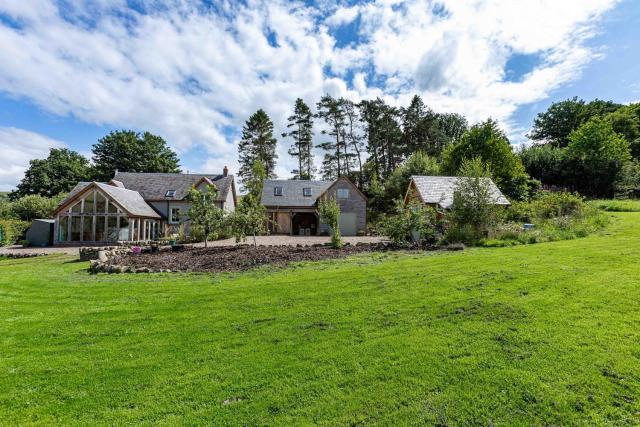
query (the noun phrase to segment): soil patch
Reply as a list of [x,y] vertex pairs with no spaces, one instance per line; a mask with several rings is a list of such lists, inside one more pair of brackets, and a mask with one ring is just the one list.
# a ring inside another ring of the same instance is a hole
[[121,266],[152,271],[167,271],[220,272],[241,271],[263,265],[285,265],[291,262],[308,261],[343,258],[354,254],[387,250],[391,248],[383,244],[375,245],[352,245],[346,246],[341,249],[334,249],[326,246],[312,247],[268,246],[260,246],[256,247],[245,245],[230,247],[188,248],[178,251],[165,251],[158,253],[127,254],[114,256],[107,261],[106,265]]

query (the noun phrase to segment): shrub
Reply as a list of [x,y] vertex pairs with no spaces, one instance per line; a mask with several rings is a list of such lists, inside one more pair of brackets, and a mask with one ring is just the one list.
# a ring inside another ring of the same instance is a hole
[[44,218],[50,218],[53,212],[61,199],[61,196],[49,198],[38,195],[28,195],[14,201],[11,206],[11,210],[14,216],[24,221],[32,221],[33,219]]
[[385,216],[379,225],[380,232],[391,240],[396,244],[400,245],[415,241],[432,241],[436,235],[436,228],[437,216],[434,208],[426,207],[418,203],[412,203],[406,206],[401,200],[397,200],[395,208],[395,213],[390,215]]
[[30,222],[26,221],[17,220],[9,219],[0,219],[0,236],[1,234],[0,245],[3,246],[10,245],[14,244],[23,237],[30,225]]
[[331,230],[331,244],[333,248],[338,249],[342,247],[343,245],[339,228],[340,207],[335,198],[330,198],[325,196],[319,201],[318,210],[321,221],[329,226]]
[[478,157],[470,160],[464,160],[459,171],[459,177],[454,192],[453,202],[450,215],[450,222],[451,226],[449,230],[447,240],[452,242],[454,237],[460,238],[464,236],[465,240],[459,240],[465,243],[473,243],[482,238],[487,236],[490,230],[499,223],[499,212],[494,199],[488,168]]

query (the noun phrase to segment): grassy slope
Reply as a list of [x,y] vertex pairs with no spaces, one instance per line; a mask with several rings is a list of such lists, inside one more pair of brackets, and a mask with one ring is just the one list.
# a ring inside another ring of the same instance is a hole
[[[86,265],[61,258],[0,261],[0,419],[9,422],[113,423],[117,422],[251,424],[439,423],[516,424],[640,424],[640,213],[618,214],[606,234],[572,241],[434,255],[393,255],[308,265],[273,272],[257,271],[232,276],[184,275],[86,275]],[[223,400],[242,398],[225,406]]]

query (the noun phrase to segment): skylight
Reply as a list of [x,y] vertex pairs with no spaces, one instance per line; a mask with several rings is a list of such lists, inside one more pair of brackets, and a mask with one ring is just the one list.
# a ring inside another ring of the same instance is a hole
[[277,196],[282,196],[283,194],[283,187],[281,186],[278,186],[274,187],[274,195]]
[[176,192],[176,190],[167,190],[165,196],[166,197],[174,197]]
[[304,187],[306,188],[303,188],[303,193],[304,197],[311,197],[312,193],[312,189],[308,187]]

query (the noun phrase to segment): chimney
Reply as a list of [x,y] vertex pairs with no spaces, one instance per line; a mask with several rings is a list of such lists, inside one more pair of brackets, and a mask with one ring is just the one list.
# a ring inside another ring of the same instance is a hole
[[225,165],[223,169],[223,175],[224,177],[228,176],[228,167]]

